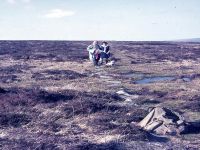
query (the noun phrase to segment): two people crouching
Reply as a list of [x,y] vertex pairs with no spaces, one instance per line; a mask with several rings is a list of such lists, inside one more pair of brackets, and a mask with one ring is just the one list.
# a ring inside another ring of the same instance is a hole
[[90,61],[92,61],[95,66],[97,66],[103,64],[104,60],[105,60],[106,65],[108,62],[109,57],[110,59],[110,47],[107,42],[103,41],[101,47],[98,42],[99,41],[95,41],[90,45],[88,46],[87,50],[89,53],[89,57]]

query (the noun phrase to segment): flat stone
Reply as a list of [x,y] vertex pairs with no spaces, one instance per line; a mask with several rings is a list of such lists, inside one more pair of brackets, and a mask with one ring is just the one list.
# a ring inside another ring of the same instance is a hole
[[100,75],[100,78],[108,79],[112,79],[112,77],[103,75]]
[[107,83],[120,84],[121,84],[121,81],[106,81]]
[[121,91],[115,92],[120,95],[130,96],[130,94],[129,94],[123,90],[119,90]]

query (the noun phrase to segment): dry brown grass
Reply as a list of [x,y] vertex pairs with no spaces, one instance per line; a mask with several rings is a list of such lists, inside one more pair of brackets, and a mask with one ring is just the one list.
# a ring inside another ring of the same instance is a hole
[[[200,62],[197,56],[199,45],[182,45],[173,46],[173,44],[161,45],[157,43],[153,45],[148,43],[144,44],[117,42],[113,42],[112,45],[116,63],[114,67],[106,67],[94,68],[88,60],[74,61],[65,58],[57,60],[59,56],[49,55],[49,52],[34,53],[29,60],[24,59],[12,56],[8,54],[0,56],[0,66],[4,71],[0,72],[0,75],[8,77],[8,74],[15,75],[21,80],[17,81],[12,80],[8,83],[0,82],[0,95],[1,99],[0,104],[0,148],[33,149],[136,149],[134,148],[143,149],[165,149],[173,147],[179,149],[188,147],[193,148],[199,146],[198,140],[199,134],[190,134],[189,138],[183,137],[169,137],[165,142],[161,142],[140,129],[131,123],[137,123],[148,113],[147,108],[158,105],[172,108],[181,112],[188,121],[194,122],[199,120],[199,99],[200,79],[198,75],[200,74]],[[145,77],[162,76],[176,76],[176,80],[159,82],[146,84],[134,84],[134,81],[142,77],[128,77],[122,76],[131,73],[142,73]],[[53,75],[46,73],[53,70],[58,72],[64,71],[66,75],[68,70],[76,73],[77,77],[69,78],[57,75]],[[122,88],[127,89],[132,95],[131,99],[124,99],[115,94]],[[175,48],[180,49],[180,47],[188,51],[182,54],[178,51],[176,55],[171,49]],[[190,83],[182,80],[181,76],[186,76],[193,77]],[[38,73],[42,75],[42,80],[37,79],[32,76]],[[77,47],[83,49],[87,44],[79,42]],[[101,75],[110,77],[109,80],[100,78]],[[77,54],[73,53],[74,57],[79,54],[77,50]],[[12,120],[13,116],[16,120]],[[114,85],[112,88],[110,84]]]

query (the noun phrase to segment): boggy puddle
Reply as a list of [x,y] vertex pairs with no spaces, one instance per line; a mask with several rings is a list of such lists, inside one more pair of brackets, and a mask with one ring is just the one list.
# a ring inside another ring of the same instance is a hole
[[[177,77],[173,76],[157,76],[155,77],[145,77],[139,80],[133,81],[134,84],[143,84],[154,83],[159,82],[170,81],[174,81],[178,79]],[[186,77],[182,78],[181,78],[184,82],[188,82],[192,81],[192,78]]]
[[191,75],[187,76],[189,75],[177,76],[158,76],[151,74],[144,73],[138,72],[126,72],[128,73],[123,73],[120,75],[124,78],[128,78],[132,80],[132,82],[130,83],[137,84],[143,84],[154,83],[158,82],[173,81],[177,81],[175,80],[180,79],[185,82],[190,82],[195,78],[194,75]]
[[157,77],[150,77],[144,78],[140,80],[134,81],[135,84],[145,84],[158,82],[165,81],[171,81],[177,79],[175,77],[165,76],[159,76]]

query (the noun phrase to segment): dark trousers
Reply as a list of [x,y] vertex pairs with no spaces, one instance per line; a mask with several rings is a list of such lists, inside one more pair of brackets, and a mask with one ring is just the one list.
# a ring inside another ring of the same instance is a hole
[[93,62],[94,66],[98,66],[98,65],[100,58],[100,54],[95,54],[93,58]]
[[108,63],[108,60],[110,56],[110,54],[111,53],[107,54],[104,52],[102,52],[100,56],[101,58],[101,63],[103,63],[104,58],[105,60],[105,62]]

